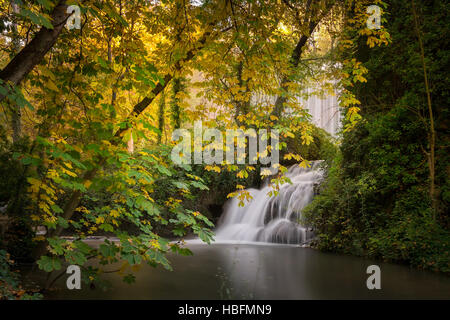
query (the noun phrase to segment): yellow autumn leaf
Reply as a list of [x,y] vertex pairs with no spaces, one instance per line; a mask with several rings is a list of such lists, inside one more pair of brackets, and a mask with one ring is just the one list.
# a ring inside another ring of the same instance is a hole
[[99,216],[100,217],[97,217],[95,222],[97,223],[95,224],[100,224],[104,223],[105,220],[103,216]]
[[59,88],[56,85],[52,80],[49,80],[46,84],[47,88],[51,89],[52,91],[59,92]]
[[88,188],[92,185],[92,181],[88,180],[87,179],[84,183],[84,185],[87,189]]
[[112,211],[111,209],[110,216],[111,216],[115,218],[119,217],[120,215],[120,214],[117,210],[113,209]]

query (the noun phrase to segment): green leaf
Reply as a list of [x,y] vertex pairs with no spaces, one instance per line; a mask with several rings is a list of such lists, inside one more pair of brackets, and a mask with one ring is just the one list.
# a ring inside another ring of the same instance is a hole
[[63,243],[64,244],[67,242],[63,239],[57,238],[49,238],[48,241],[51,248],[57,255],[60,255],[64,253]]
[[153,261],[164,266],[166,269],[171,270],[173,270],[172,269],[169,262],[162,252],[161,252],[157,250],[148,250],[146,253]]
[[84,242],[80,240],[76,240],[78,241],[74,241],[74,244],[77,249],[84,254],[88,254],[93,250],[89,245]]
[[114,231],[114,227],[110,224],[106,223],[104,223],[100,225],[99,228],[100,229],[109,232],[107,231],[112,232]]
[[189,188],[187,184],[183,182],[177,181],[172,181],[172,184],[176,186],[177,188],[182,189],[189,190]]
[[52,5],[52,2],[48,0],[37,0],[39,4],[40,4],[46,9],[51,9]]
[[57,258],[54,257],[42,256],[37,262],[40,269],[46,271],[46,272],[50,272],[54,270],[60,270],[62,265],[61,266],[61,261]]
[[33,12],[33,11],[23,8],[20,12],[19,14],[23,17],[27,19],[32,21],[33,23],[37,25],[46,27],[48,29],[53,29],[53,26],[49,19],[45,16],[41,14]]
[[155,166],[156,168],[161,174],[169,176],[172,176],[172,174],[166,167],[156,164]]
[[86,256],[81,252],[79,251],[67,251],[65,255],[66,261],[70,263],[70,264],[83,265],[87,260]]
[[127,274],[127,275],[123,277],[123,281],[129,284],[130,284],[134,283],[136,279],[134,275],[132,274]]
[[137,265],[141,263],[142,261],[142,257],[139,255],[134,254],[130,253],[122,253],[121,256],[122,259],[127,260],[130,265]]
[[[69,224],[67,220],[62,217],[58,217],[58,223],[61,227],[66,228],[70,227],[69,226]],[[64,212],[62,211],[63,210],[56,205],[54,205],[53,204],[52,209],[55,207],[59,208],[61,212],[60,213]]]
[[209,187],[202,183],[197,181],[192,181],[190,184],[195,187],[201,190],[209,190]]
[[116,253],[120,250],[113,244],[115,243],[110,243],[112,244],[101,244],[99,247],[100,252],[102,256],[107,258],[110,257],[115,257]]

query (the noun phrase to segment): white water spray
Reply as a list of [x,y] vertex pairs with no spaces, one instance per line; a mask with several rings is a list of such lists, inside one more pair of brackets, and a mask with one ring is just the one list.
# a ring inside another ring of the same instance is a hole
[[302,168],[297,165],[291,166],[285,175],[291,180],[292,184],[286,183],[281,186],[277,196],[269,196],[268,193],[273,189],[269,186],[265,186],[261,190],[253,189],[248,190],[253,199],[243,207],[239,207],[239,201],[236,197],[226,204],[224,212],[219,222],[219,226],[216,232],[216,241],[243,241],[300,244],[308,242],[313,236],[312,231],[300,223],[303,208],[312,201],[314,194],[314,185],[318,184],[323,175],[323,171],[319,167],[321,161],[314,161],[309,169]]

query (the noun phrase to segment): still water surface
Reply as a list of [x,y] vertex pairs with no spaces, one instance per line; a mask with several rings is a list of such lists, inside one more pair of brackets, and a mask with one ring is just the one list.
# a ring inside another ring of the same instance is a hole
[[[51,293],[47,298],[54,299],[270,299],[450,299],[450,277],[440,274],[412,269],[406,266],[377,262],[355,257],[324,253],[312,249],[293,246],[256,244],[217,244],[209,245],[192,243],[187,246],[193,251],[194,256],[169,255],[174,271],[167,271],[160,267],[155,268],[145,265],[135,273],[137,282],[131,285],[123,282],[116,274],[105,275],[112,283],[112,289],[105,292],[99,289],[84,288],[71,291],[65,288],[65,276],[58,284],[59,289]],[[367,275],[366,268],[374,263],[381,267],[381,290],[368,290],[366,286]]]

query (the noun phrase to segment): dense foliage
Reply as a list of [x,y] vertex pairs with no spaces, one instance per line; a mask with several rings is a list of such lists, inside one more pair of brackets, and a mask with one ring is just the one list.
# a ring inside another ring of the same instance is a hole
[[[259,165],[227,163],[199,164],[175,164],[171,158],[173,132],[180,128],[192,134],[195,121],[201,121],[205,128],[268,130],[263,140],[274,142],[274,128],[280,133],[280,142],[258,151],[258,159],[280,148],[281,162],[274,164],[281,174],[294,162],[306,168],[311,160],[326,159],[330,167],[327,181],[309,211],[309,221],[318,230],[320,248],[413,263],[417,266],[448,271],[449,221],[446,210],[449,201],[448,166],[448,82],[440,70],[449,68],[446,37],[448,5],[443,1],[417,5],[416,10],[401,1],[372,1],[390,13],[379,30],[367,27],[369,0],[242,1],[234,0],[182,1],[114,0],[46,1],[1,0],[0,5],[0,214],[7,217],[7,227],[1,234],[0,266],[9,293],[1,293],[6,298],[28,297],[18,285],[19,278],[10,272],[11,261],[36,263],[39,269],[49,273],[47,289],[64,273],[66,265],[79,264],[85,284],[101,284],[102,273],[117,272],[127,282],[134,282],[133,270],[142,263],[171,269],[166,253],[191,254],[182,241],[191,234],[209,244],[213,239],[212,229],[225,199],[236,195],[244,206],[251,194],[244,189],[257,186],[269,176],[274,193],[286,179]],[[341,149],[336,152],[336,140],[314,125],[302,101],[310,96],[339,91],[339,101],[346,116]],[[80,28],[65,29],[69,4],[80,7]],[[99,246],[91,246],[87,239],[96,235],[108,236]],[[115,263],[122,263],[120,270],[110,270]],[[224,152],[223,142],[214,152]]]
[[[82,266],[83,280],[89,284],[99,282],[103,272],[113,272],[108,265],[121,261],[120,275],[128,282],[133,282],[132,267],[144,263],[171,268],[165,254],[170,251],[190,255],[181,240],[191,232],[207,243],[213,238],[208,211],[214,210],[214,204],[234,194],[247,201],[249,194],[243,190],[269,174],[258,166],[217,163],[203,168],[187,165],[175,166],[170,157],[172,132],[181,126],[191,131],[193,121],[202,120],[205,125],[223,130],[241,128],[279,130],[282,139],[292,138],[296,147],[283,153],[284,159],[294,159],[303,166],[309,165],[307,156],[318,157],[326,146],[318,142],[323,134],[314,128],[305,109],[297,102],[305,86],[329,87],[343,79],[339,68],[325,68],[333,64],[329,52],[339,49],[340,25],[344,23],[346,10],[351,7],[358,13],[351,26],[366,41],[374,43],[386,38],[385,30],[367,31],[367,0],[351,1],[320,0],[314,1],[177,1],[117,0],[43,1],[2,0],[0,4],[0,77],[1,133],[0,150],[1,172],[0,209],[7,217],[7,229],[1,238],[2,246],[8,250],[15,260],[36,262],[40,269],[50,274],[46,288],[64,274],[66,265],[75,264]],[[354,121],[356,99],[348,92],[342,99],[344,107],[349,107]],[[90,246],[86,240],[92,235],[105,235],[116,240],[106,240],[98,246]],[[66,22],[79,18],[80,22],[77,28],[65,28]],[[345,68],[359,73],[359,65],[354,61]],[[279,175],[271,180],[275,190],[283,180]],[[80,15],[69,9],[69,4],[78,6]],[[284,139],[279,146],[287,150],[288,142]],[[95,258],[100,264],[88,265],[88,261]],[[323,43],[321,50],[315,46],[316,41]],[[203,76],[193,81],[199,70]],[[258,157],[271,151],[267,147]],[[311,153],[302,146],[311,146]],[[254,100],[264,96],[272,99]],[[361,76],[351,81],[363,81]],[[214,188],[208,197],[208,187]],[[272,139],[272,132],[264,137]],[[280,173],[287,169],[281,165]]]
[[[414,8],[411,1],[387,1],[389,14],[386,26],[393,40],[389,46],[370,50],[365,43],[358,43],[355,49],[355,55],[368,70],[367,83],[349,88],[361,102],[361,115],[364,119],[352,130],[344,132],[339,155],[329,163],[328,176],[319,194],[307,210],[308,221],[318,230],[318,248],[327,250],[372,257],[390,261],[405,262],[421,268],[450,272],[450,220],[448,209],[450,200],[449,163],[449,79],[450,59],[448,37],[450,30],[448,15],[450,7],[447,1],[415,2]],[[423,41],[425,62],[430,89],[436,138],[436,145],[432,146],[426,87],[418,33]],[[430,193],[431,178],[429,163],[430,148],[435,148],[435,193]],[[433,206],[432,197],[436,197],[437,205]],[[415,14],[419,28],[415,28]]]
[[15,262],[11,259],[9,254],[5,250],[0,250],[0,300],[8,299],[21,300],[34,300],[42,298],[41,294],[26,289],[22,287],[19,272],[11,270],[11,269],[16,267]]

